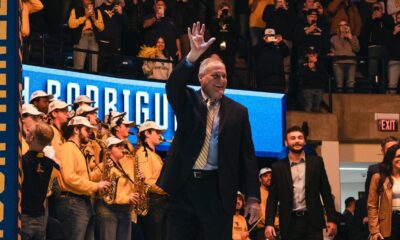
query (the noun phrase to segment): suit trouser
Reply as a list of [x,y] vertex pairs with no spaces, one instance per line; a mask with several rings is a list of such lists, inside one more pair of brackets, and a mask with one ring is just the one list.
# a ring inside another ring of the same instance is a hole
[[307,215],[303,215],[305,216],[293,216],[291,217],[289,229],[286,237],[281,238],[283,239],[288,240],[322,240],[323,238],[322,230],[313,228],[312,224],[308,221],[308,219]]
[[197,179],[192,176],[187,181],[181,191],[176,194],[171,196],[170,201],[170,206],[167,219],[167,240],[173,240],[228,240],[232,240],[232,229],[233,215],[226,213],[223,207],[220,196],[218,178],[218,174],[213,174],[200,179]]

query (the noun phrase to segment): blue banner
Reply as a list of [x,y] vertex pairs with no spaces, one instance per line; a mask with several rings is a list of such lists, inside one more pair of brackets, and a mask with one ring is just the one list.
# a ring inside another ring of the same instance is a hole
[[[23,68],[23,79],[24,83],[23,98],[25,102],[29,102],[29,97],[32,92],[38,90],[43,90],[54,95],[55,98],[64,100],[69,103],[73,103],[74,99],[79,95],[84,94],[96,101],[95,106],[99,107],[99,116],[102,120],[105,114],[111,109],[114,110],[127,112],[128,119],[134,121],[139,125],[146,120],[153,120],[168,131],[163,135],[167,139],[172,139],[176,128],[176,122],[172,109],[169,105],[165,91],[165,83],[115,78],[71,71],[60,70],[24,65]],[[283,142],[283,132],[285,128],[285,99],[284,95],[249,91],[233,90],[227,89],[225,94],[248,108],[252,130],[253,139],[257,156],[277,157],[282,148]],[[161,147],[162,150],[168,148],[168,143],[164,143]],[[135,136],[130,141],[136,142]]]
[[19,142],[18,137],[19,97],[19,87],[21,75],[18,46],[19,27],[18,22],[18,1],[14,0],[1,0],[0,3],[0,238],[9,239],[18,239],[18,218],[20,211],[18,207],[18,182],[22,180],[18,176],[19,153],[18,148]]

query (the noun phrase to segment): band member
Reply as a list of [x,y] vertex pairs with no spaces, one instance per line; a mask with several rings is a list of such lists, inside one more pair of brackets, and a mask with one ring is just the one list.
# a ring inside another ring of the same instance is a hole
[[[54,157],[59,158],[59,152],[61,145],[65,143],[66,139],[64,138],[63,133],[67,127],[69,116],[68,107],[72,105],[60,100],[53,100],[49,105],[48,111],[48,115],[51,121],[50,125],[54,133],[54,136],[51,142],[51,148],[54,149]],[[58,169],[53,169],[49,186],[48,193],[48,198],[52,195],[54,196],[49,203],[51,215],[55,212],[54,207],[58,203],[59,187],[57,180],[59,174],[60,174]]]
[[151,240],[161,240],[166,239],[166,216],[168,205],[168,196],[163,190],[156,185],[156,182],[160,174],[163,165],[163,161],[160,156],[156,153],[155,149],[161,142],[162,137],[161,135],[165,130],[152,121],[146,121],[140,126],[139,130],[136,154],[139,162],[140,171],[144,174],[146,184],[150,186],[150,189],[148,193],[148,199],[149,211],[146,216],[140,219],[141,226],[146,239]]
[[[103,140],[101,138],[101,134],[98,133],[98,131],[92,131],[89,142],[84,146],[84,153],[86,158],[89,163],[89,167],[91,171],[102,161],[104,152],[106,147]],[[87,119],[91,125],[98,127],[97,115],[98,107],[92,107],[88,105],[81,105],[76,111],[76,116],[81,116],[87,118]]]
[[37,91],[36,91],[31,94],[29,103],[34,105],[39,111],[44,113],[45,114],[49,113],[48,112],[49,104],[52,99],[53,99],[53,95],[45,93],[44,91],[39,90]]
[[59,158],[62,165],[61,172],[58,179],[61,191],[59,204],[57,210],[57,214],[62,224],[63,232],[66,239],[76,240],[77,239],[85,239],[85,236],[90,238],[94,235],[93,230],[93,210],[90,199],[90,196],[95,193],[104,191],[110,186],[110,182],[106,181],[95,182],[90,179],[90,172],[89,167],[84,155],[81,150],[82,145],[89,143],[89,137],[93,127],[85,117],[78,116],[73,118],[69,121],[65,136],[68,141],[61,146],[59,152]]
[[249,240],[249,233],[246,220],[242,214],[241,216],[241,211],[242,211],[245,205],[245,198],[243,194],[239,191],[237,193],[236,205],[236,209],[235,213],[233,217],[232,238],[234,240]]
[[72,106],[71,117],[72,115],[72,117],[76,115],[76,111],[79,107],[84,106],[92,106],[92,105],[97,102],[91,100],[88,96],[84,95],[79,95],[79,96],[75,98],[74,103]]
[[39,122],[40,120],[45,114],[39,111],[31,104],[24,104],[22,107],[21,120],[22,118],[22,155],[24,155],[29,149],[29,147],[26,141],[26,133],[28,128],[35,124]]
[[59,168],[59,165],[51,159],[45,156],[43,150],[50,142],[54,134],[52,128],[47,124],[43,122],[37,122],[25,128],[26,134],[26,140],[29,145],[29,151],[23,155],[22,162],[23,174],[24,178],[21,191],[22,195],[21,201],[22,211],[21,220],[22,218],[22,239],[45,239],[46,227],[47,220],[45,214],[45,209],[44,204],[51,174],[53,167]]
[[54,137],[52,140],[51,144],[54,149],[57,155],[57,153],[62,144],[66,142],[65,138],[63,136],[63,132],[65,129],[68,123],[69,114],[68,111],[68,107],[71,106],[71,105],[59,100],[53,100],[49,105],[49,107],[48,114],[51,120],[51,126],[54,132]]
[[[100,240],[131,240],[131,227],[132,229],[131,216],[132,204],[138,204],[139,194],[135,191],[134,172],[134,166],[132,161],[124,156],[125,148],[125,142],[122,140],[115,137],[110,137],[106,139],[108,161],[101,164],[102,172],[97,169],[94,173],[98,179],[100,177],[111,182],[111,186],[107,191],[102,194],[103,198],[97,203],[96,220],[98,235]],[[112,163],[108,165],[110,161]]]
[[134,153],[134,148],[132,144],[128,141],[127,141],[129,136],[130,128],[135,126],[135,122],[127,120],[127,118],[125,118],[126,113],[124,112],[120,113],[115,111],[110,113],[111,117],[110,124],[110,128],[111,134],[118,138],[126,141],[126,146],[127,150],[131,153]]

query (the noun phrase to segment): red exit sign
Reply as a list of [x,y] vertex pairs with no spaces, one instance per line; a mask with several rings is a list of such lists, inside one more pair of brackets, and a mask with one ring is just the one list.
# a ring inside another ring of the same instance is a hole
[[398,131],[398,120],[394,119],[378,119],[378,129],[379,131],[388,132],[393,132]]

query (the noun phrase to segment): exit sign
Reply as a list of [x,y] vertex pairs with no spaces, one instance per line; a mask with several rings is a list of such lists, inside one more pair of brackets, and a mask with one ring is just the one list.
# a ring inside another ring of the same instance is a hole
[[394,132],[398,131],[399,119],[399,114],[395,113],[375,113],[375,119],[377,122],[378,131],[387,132]]
[[378,129],[379,131],[388,132],[393,132],[398,131],[398,120],[392,119],[379,119],[378,122]]

